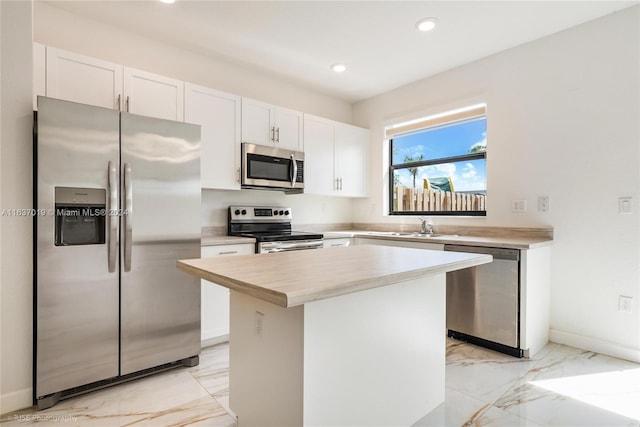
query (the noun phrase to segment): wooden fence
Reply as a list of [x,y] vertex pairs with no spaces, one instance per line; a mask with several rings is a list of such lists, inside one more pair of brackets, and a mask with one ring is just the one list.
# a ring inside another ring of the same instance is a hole
[[469,211],[482,211],[486,210],[486,195],[457,192],[453,192],[423,189],[424,188],[411,188],[402,186],[394,187],[393,211],[454,211],[458,212]]

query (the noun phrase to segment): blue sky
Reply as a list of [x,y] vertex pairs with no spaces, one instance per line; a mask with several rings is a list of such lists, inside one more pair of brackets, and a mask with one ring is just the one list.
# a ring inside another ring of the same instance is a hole
[[[425,160],[467,154],[472,147],[478,144],[486,145],[486,120],[482,119],[460,124],[438,128],[426,132],[394,138],[394,149],[392,162],[397,163],[404,163],[406,157],[412,157],[415,161],[421,154]],[[484,191],[486,187],[486,169],[484,160],[466,161],[420,167],[416,176],[416,186],[421,187],[423,177],[451,177],[456,191]],[[400,178],[400,184],[409,187],[413,186],[413,176],[406,170],[396,171]]]

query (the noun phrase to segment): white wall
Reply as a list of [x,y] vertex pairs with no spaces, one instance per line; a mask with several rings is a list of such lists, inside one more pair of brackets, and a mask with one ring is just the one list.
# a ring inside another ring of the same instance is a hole
[[293,214],[292,228],[305,231],[298,226],[344,223],[350,224],[352,220],[352,198],[328,197],[307,194],[293,195],[286,195],[281,192],[253,190],[232,191],[210,190],[203,190],[203,225],[210,226],[225,226],[227,222],[227,209],[229,205],[250,203],[291,207]]
[[[555,341],[640,361],[640,251],[640,173],[640,6],[623,11],[412,84],[354,105],[354,119],[357,124],[371,128],[371,189],[384,189],[386,185],[383,126],[400,118],[407,118],[478,99],[485,99],[488,105],[488,212],[486,218],[433,218],[436,228],[438,224],[505,226],[553,226],[555,231],[552,272],[552,337]],[[397,218],[383,217],[386,190],[375,191],[369,199],[354,202],[354,222],[399,222]],[[617,311],[618,294],[634,297],[634,312],[630,314]],[[633,196],[633,215],[618,215],[618,197]],[[525,213],[511,213],[511,199],[528,199],[529,210]],[[537,212],[537,198],[542,195],[550,196],[551,212]],[[403,218],[402,223],[416,222],[414,218]]]
[[[0,1],[0,192],[2,209],[32,208],[32,144],[31,140],[32,118],[31,87],[32,83],[31,24],[31,2]],[[32,361],[32,218],[28,216],[11,216],[5,213],[0,221],[0,414],[31,405]]]

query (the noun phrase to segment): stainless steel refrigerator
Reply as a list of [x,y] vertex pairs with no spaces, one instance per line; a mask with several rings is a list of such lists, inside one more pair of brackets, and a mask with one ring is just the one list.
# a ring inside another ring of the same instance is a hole
[[176,270],[176,260],[200,257],[200,127],[43,97],[39,97],[34,129],[34,275],[34,402],[41,409],[51,406],[61,399],[171,367],[197,364],[200,351],[200,282]]

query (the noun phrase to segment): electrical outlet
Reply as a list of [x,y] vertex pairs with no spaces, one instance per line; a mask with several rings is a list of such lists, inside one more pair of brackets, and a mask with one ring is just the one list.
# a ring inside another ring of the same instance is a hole
[[264,318],[264,314],[260,312],[256,311],[255,314],[255,327],[254,334],[258,336],[262,336],[263,334]]
[[619,297],[619,301],[618,310],[622,312],[632,313],[632,298],[633,297],[620,295]]
[[549,196],[540,196],[538,199],[538,210],[541,212],[549,212],[550,210],[550,201]]

